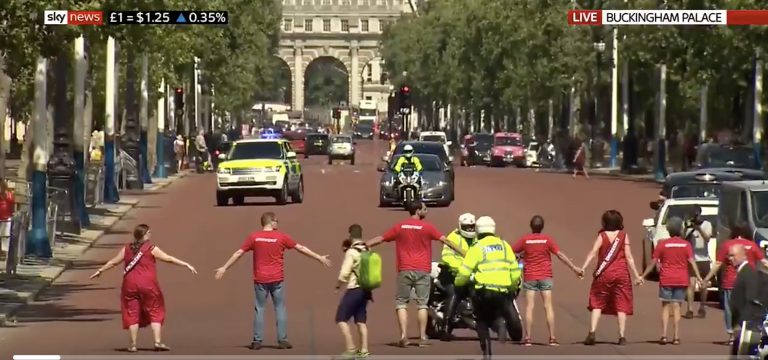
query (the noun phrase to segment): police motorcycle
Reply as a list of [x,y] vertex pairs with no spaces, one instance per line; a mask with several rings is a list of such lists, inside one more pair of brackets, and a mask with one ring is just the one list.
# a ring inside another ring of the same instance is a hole
[[401,203],[405,206],[412,201],[420,199],[422,181],[421,180],[421,175],[415,170],[413,166],[406,166],[398,173],[398,193],[400,197]]
[[753,305],[757,308],[762,309],[762,320],[748,321],[743,321],[741,325],[741,330],[739,338],[734,340],[731,351],[731,355],[741,357],[748,357],[757,360],[768,360],[768,309],[760,301],[754,300]]
[[[444,330],[443,325],[447,310],[449,297],[438,278],[443,266],[438,262],[432,262],[432,269],[431,273],[432,283],[430,295],[428,303],[428,318],[426,334],[430,339],[440,339],[443,335]],[[512,310],[512,316],[519,319],[518,323],[508,326],[501,317],[496,321],[491,330],[497,334],[499,341],[511,340],[516,342],[522,340],[523,334],[522,318],[515,300],[520,292],[520,288],[513,293]],[[476,330],[476,322],[471,301],[471,296],[467,296],[456,306],[456,310],[452,321],[451,329],[465,329]],[[470,283],[474,282],[474,274],[470,276]]]

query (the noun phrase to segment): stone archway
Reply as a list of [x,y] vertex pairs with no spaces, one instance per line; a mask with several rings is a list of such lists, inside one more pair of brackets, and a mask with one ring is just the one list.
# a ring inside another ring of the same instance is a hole
[[274,72],[275,79],[267,79],[269,82],[274,81],[273,85],[267,89],[258,89],[256,97],[254,100],[258,102],[275,102],[285,104],[292,104],[293,94],[293,70],[289,63],[283,58],[275,55],[271,60],[273,62],[271,65]]
[[349,83],[350,73],[343,61],[333,56],[325,55],[314,58],[308,63],[304,72],[304,103],[306,107],[310,107],[321,106],[326,107],[335,106],[342,102],[348,102],[350,91]]

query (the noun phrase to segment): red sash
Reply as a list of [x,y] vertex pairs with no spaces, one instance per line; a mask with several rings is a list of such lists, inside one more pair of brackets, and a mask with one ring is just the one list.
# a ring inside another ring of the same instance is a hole
[[125,267],[123,276],[125,277],[136,265],[140,260],[146,253],[151,253],[155,246],[154,245],[150,245],[147,250],[146,252],[141,250],[141,248],[145,248],[144,247],[143,245],[137,253],[136,253],[126,267]]
[[[609,250],[601,260],[594,274],[595,278],[599,277],[615,260],[621,248],[625,243],[625,239],[626,235],[623,231],[619,231],[611,245]],[[608,236],[605,232],[601,232],[601,236],[604,240],[608,240]]]

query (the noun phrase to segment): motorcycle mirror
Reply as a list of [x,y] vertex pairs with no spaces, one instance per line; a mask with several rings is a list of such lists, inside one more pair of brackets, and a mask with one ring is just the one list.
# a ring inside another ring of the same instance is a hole
[[385,172],[385,168],[383,166],[379,166],[378,168],[377,166],[377,171],[380,172]]

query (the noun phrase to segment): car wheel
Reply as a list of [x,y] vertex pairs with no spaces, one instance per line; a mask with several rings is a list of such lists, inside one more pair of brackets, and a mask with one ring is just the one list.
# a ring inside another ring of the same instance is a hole
[[351,157],[350,161],[350,165],[355,165],[355,157],[353,157],[355,156]]
[[277,205],[286,205],[288,201],[288,181],[286,177],[284,180],[283,186],[280,191],[278,195],[275,198]]
[[243,205],[245,202],[245,197],[241,195],[237,195],[232,198],[233,204],[238,205]]
[[223,194],[217,194],[216,196],[216,200],[217,206],[227,206],[229,202],[229,197]]
[[380,195],[380,198],[378,207],[381,208],[387,208],[391,206],[391,203],[387,201],[384,197]]
[[301,203],[303,202],[304,194],[303,181],[303,177],[302,177],[299,182],[296,191],[292,194],[291,199],[293,203]]

